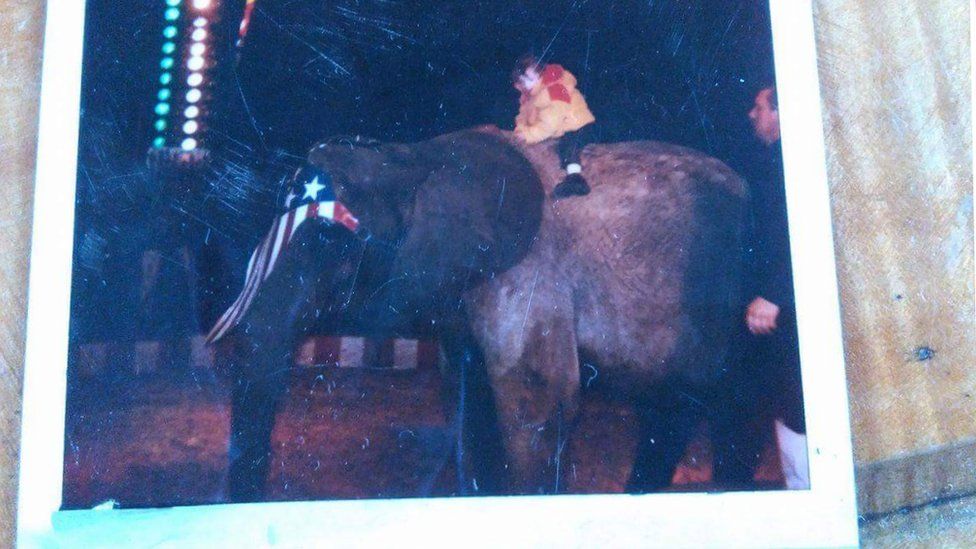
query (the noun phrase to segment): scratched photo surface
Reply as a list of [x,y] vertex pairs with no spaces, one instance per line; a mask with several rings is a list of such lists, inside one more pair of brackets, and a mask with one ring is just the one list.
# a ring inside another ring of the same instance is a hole
[[806,489],[802,400],[768,6],[764,0],[543,1],[261,0],[87,0],[71,310],[63,508],[142,507],[287,500]]

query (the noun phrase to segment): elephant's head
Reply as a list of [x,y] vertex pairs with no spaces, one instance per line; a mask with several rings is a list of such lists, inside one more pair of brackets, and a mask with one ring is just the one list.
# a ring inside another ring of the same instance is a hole
[[[369,273],[358,272],[361,295],[370,295],[378,303],[409,315],[435,311],[441,306],[456,302],[465,288],[516,264],[528,251],[537,234],[541,220],[544,191],[536,171],[520,153],[497,137],[471,131],[452,134],[416,144],[386,144],[359,138],[334,138],[314,146],[308,154],[307,163],[330,176],[337,199],[360,221],[360,236],[375,244],[374,259],[368,263]],[[362,260],[351,255],[347,261]]]

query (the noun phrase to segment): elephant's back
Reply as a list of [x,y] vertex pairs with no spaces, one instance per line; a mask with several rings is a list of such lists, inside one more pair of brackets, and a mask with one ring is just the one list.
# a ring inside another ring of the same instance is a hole
[[715,188],[732,196],[745,197],[746,187],[744,181],[722,161],[693,149],[672,144],[652,141],[635,141],[622,143],[593,145],[584,150],[584,161],[591,169],[594,185],[618,185],[631,183],[641,188],[645,184],[666,181],[675,185],[702,184]]
[[[593,187],[589,196],[554,203],[554,213],[561,223],[577,229],[567,250],[575,265],[581,346],[588,347],[610,363],[618,363],[640,375],[676,374],[693,381],[713,380],[726,365],[739,317],[742,259],[741,250],[746,192],[746,183],[721,161],[690,149],[652,141],[592,146],[584,157],[584,175]],[[617,351],[611,355],[605,342],[607,332],[614,334]]]
[[[591,187],[591,194],[549,202],[540,235],[555,234],[552,240],[563,268],[559,276],[574,283],[578,341],[586,361],[602,366],[606,379],[621,379],[621,385],[635,386],[634,381],[676,373],[694,382],[712,379],[726,365],[740,305],[742,225],[747,191],[745,182],[720,160],[691,149],[665,143],[643,141],[588,146],[583,153],[583,173]],[[545,189],[551,190],[562,178],[554,143],[520,148],[539,172]]]

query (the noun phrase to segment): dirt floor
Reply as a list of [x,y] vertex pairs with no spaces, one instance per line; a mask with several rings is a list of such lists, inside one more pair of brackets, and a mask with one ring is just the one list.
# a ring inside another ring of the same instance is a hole
[[[293,378],[287,401],[274,429],[270,500],[293,500],[447,496],[454,491],[453,455],[441,397],[441,380],[436,368],[394,370],[331,368],[301,368]],[[112,381],[103,374],[74,383],[69,401],[64,479],[64,508],[88,508],[113,499],[120,507],[147,507],[225,502],[226,457],[229,428],[229,400],[226,380],[211,371],[162,372]],[[627,481],[636,444],[636,420],[629,408],[597,397],[585,398],[581,420],[567,448],[567,493],[620,493]],[[713,490],[708,441],[701,436],[690,445],[688,453],[675,476],[675,490]],[[757,488],[777,488],[781,476],[771,446],[757,476]]]

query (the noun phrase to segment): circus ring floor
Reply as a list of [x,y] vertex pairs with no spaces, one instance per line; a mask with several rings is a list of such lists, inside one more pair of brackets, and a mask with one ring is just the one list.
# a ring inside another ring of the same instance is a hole
[[[454,461],[437,367],[421,367],[403,370],[362,368],[297,368],[273,433],[271,470],[268,488],[270,501],[451,496],[456,488]],[[150,374],[109,377],[103,375],[87,377],[73,384],[67,413],[63,501],[65,509],[89,508],[109,501],[124,508],[224,503],[229,425],[229,381],[217,371],[163,366]],[[622,493],[636,448],[636,418],[630,408],[595,394],[584,397],[580,420],[569,442],[565,458],[565,493]],[[722,490],[712,482],[708,439],[700,434],[690,445],[676,473],[671,491]],[[776,489],[781,478],[774,447],[768,443],[756,479],[756,489]]]

